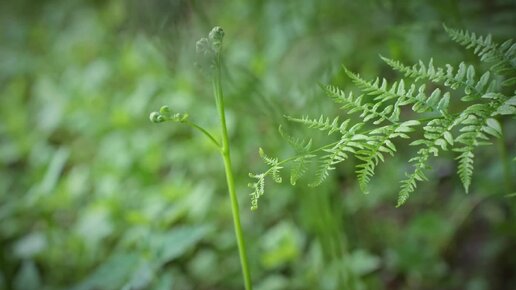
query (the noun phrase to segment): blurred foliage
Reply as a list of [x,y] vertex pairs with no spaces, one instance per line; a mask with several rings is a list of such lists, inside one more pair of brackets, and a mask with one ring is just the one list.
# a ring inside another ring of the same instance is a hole
[[[309,1],[305,0],[269,1],[93,1],[4,1],[0,3],[0,282],[0,289],[241,289],[241,277],[223,171],[218,157],[204,137],[178,125],[157,128],[148,121],[148,112],[164,103],[209,127],[217,123],[209,82],[193,68],[195,40],[216,24],[226,30],[226,80],[228,123],[233,145],[233,158],[255,288],[259,289],[508,289],[516,283],[516,198],[506,198],[507,187],[515,191],[513,179],[504,180],[504,165],[516,155],[516,125],[512,119],[504,123],[505,142],[477,152],[478,161],[470,195],[463,193],[450,155],[436,160],[430,183],[423,185],[405,207],[393,207],[400,174],[405,171],[404,157],[381,166],[368,196],[359,193],[353,175],[353,160],[338,168],[327,184],[314,190],[300,184],[295,187],[274,185],[263,199],[259,212],[250,213],[246,173],[262,166],[256,150],[260,145],[273,155],[290,154],[276,130],[284,114],[337,114],[334,105],[324,97],[316,83],[327,81],[345,88],[351,84],[340,69],[341,63],[367,77],[379,75],[394,78],[376,55],[380,54],[409,63],[434,57],[447,64],[477,59],[454,45],[442,30],[441,23],[483,34],[492,33],[495,39],[515,38],[516,12],[514,1],[422,0]],[[516,161],[507,166],[514,177]]]

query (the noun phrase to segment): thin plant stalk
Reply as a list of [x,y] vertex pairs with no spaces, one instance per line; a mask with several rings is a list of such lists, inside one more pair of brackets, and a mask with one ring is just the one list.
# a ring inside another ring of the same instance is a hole
[[230,146],[227,129],[224,104],[223,93],[221,83],[220,54],[217,54],[216,67],[213,77],[213,89],[220,121],[222,140],[222,144],[220,151],[224,162],[226,178],[231,204],[234,226],[239,253],[241,266],[246,290],[252,290],[251,276],[248,264],[247,252],[240,219],[240,214],[237,196],[236,193],[232,167],[230,150]]
[[152,122],[159,123],[170,121],[186,124],[197,130],[207,137],[217,148],[223,159],[228,189],[231,205],[235,232],[239,253],[243,277],[246,290],[252,290],[251,278],[247,255],[245,242],[241,225],[239,207],[236,192],[230,152],[230,146],[227,129],[223,93],[221,82],[221,52],[222,40],[224,33],[220,27],[214,27],[210,33],[209,38],[202,38],[197,42],[196,47],[197,51],[203,56],[208,59],[211,64],[213,90],[221,128],[222,142],[217,141],[217,138],[206,129],[189,120],[189,115],[178,113],[173,114],[168,106],[162,106],[158,112],[152,112],[149,117]]

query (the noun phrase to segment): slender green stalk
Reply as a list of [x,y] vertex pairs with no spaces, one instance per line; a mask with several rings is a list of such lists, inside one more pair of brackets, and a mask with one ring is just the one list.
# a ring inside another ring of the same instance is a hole
[[158,112],[151,112],[149,116],[150,121],[154,123],[160,123],[169,121],[186,124],[199,131],[207,137],[217,148],[223,159],[228,189],[231,205],[235,232],[239,253],[241,266],[246,290],[252,290],[251,277],[248,262],[244,237],[240,220],[240,215],[233,174],[230,151],[230,147],[227,129],[223,95],[221,83],[221,50],[224,31],[219,27],[214,27],[207,38],[201,38],[196,44],[196,49],[201,59],[201,63],[210,67],[212,75],[213,90],[220,122],[222,142],[217,141],[217,138],[206,129],[189,120],[189,114],[173,113],[168,106],[162,106]]
[[186,120],[185,119],[184,123],[198,130],[211,140],[211,141],[216,147],[221,148],[221,146],[217,140],[205,129],[198,125],[190,121]]
[[246,290],[252,290],[251,276],[249,268],[245,242],[241,225],[238,201],[235,188],[230,151],[230,147],[226,123],[222,86],[221,85],[220,54],[217,54],[216,67],[213,78],[213,89],[220,121],[222,137],[222,141],[221,154],[224,162],[227,184],[231,203],[234,226],[238,247],[243,276]]

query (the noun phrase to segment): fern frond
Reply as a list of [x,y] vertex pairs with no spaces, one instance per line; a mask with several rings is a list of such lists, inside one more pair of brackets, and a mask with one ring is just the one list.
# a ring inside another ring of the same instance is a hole
[[389,88],[388,82],[384,79],[380,82],[379,77],[374,81],[367,81],[363,79],[357,74],[352,73],[344,67],[345,72],[360,89],[368,95],[374,96],[373,100],[377,106],[386,103],[391,100],[397,100],[394,104],[386,106],[382,112],[386,114],[392,112],[390,120],[399,121],[400,109],[401,106],[412,105],[412,110],[419,113],[426,112],[439,112],[446,111],[449,103],[450,95],[448,92],[442,94],[439,88],[434,89],[428,98],[425,93],[426,87],[424,83],[418,87],[412,83],[407,89],[403,79],[393,83]]
[[409,161],[415,163],[415,168],[413,172],[405,174],[407,178],[401,181],[401,189],[398,196],[397,207],[399,207],[405,203],[411,193],[416,189],[417,185],[417,181],[421,181],[428,180],[425,174],[424,170],[430,168],[427,164],[430,154],[428,148],[423,148],[418,151],[417,156]]
[[280,134],[294,149],[299,156],[294,159],[290,174],[290,184],[295,185],[298,179],[302,177],[306,172],[309,164],[312,158],[316,156],[308,153],[312,146],[312,139],[307,140],[293,137],[287,134],[280,125],[278,129]]
[[253,193],[250,193],[251,201],[251,210],[255,210],[258,209],[258,201],[260,197],[264,194],[265,178],[266,174],[262,173],[263,174],[254,174],[250,173],[249,176],[254,179],[256,179],[256,181],[252,183],[249,183],[248,186],[249,187],[253,189]]
[[262,148],[259,148],[259,154],[266,164],[270,166],[270,170],[272,177],[275,182],[280,183],[282,182],[282,178],[279,174],[280,171],[283,167],[278,164],[279,162],[278,158],[274,158],[267,156]]
[[256,179],[254,183],[249,183],[248,186],[254,190],[250,193],[251,199],[251,210],[256,210],[258,207],[258,201],[260,197],[264,194],[265,180],[267,176],[271,175],[273,180],[278,183],[282,183],[282,179],[280,175],[280,171],[283,167],[280,164],[278,158],[274,158],[267,156],[262,148],[259,148],[259,154],[262,159],[269,167],[269,168],[266,172],[258,174],[249,173],[249,176],[254,179]]
[[460,130],[460,135],[454,140],[464,146],[453,150],[461,153],[457,158],[459,160],[458,173],[466,192],[468,192],[474,167],[474,155],[473,150],[480,145],[489,145],[489,138],[486,134],[492,135],[497,138],[501,138],[501,127],[497,120],[491,117],[505,104],[506,99],[501,95],[487,104],[476,104],[469,107],[461,113],[461,125],[464,125]]
[[345,67],[343,68],[345,72],[351,79],[355,85],[365,93],[369,95],[375,96],[375,101],[379,101],[384,102],[388,101],[392,99],[397,99],[406,95],[412,95],[416,87],[412,87],[406,92],[403,78],[398,82],[393,83],[389,89],[388,84],[384,77],[380,83],[380,79],[376,78],[374,82],[364,80],[359,74],[356,74],[350,71]]
[[379,162],[385,162],[384,154],[386,153],[393,156],[396,151],[396,147],[391,140],[398,137],[405,138],[410,138],[406,133],[414,131],[413,126],[419,125],[419,121],[412,120],[399,124],[391,125],[378,128],[371,131],[368,137],[362,146],[362,149],[356,152],[355,157],[364,162],[362,162],[356,166],[356,171],[357,177],[361,191],[367,194],[368,190],[367,188],[371,178],[374,174],[374,171]]
[[[337,165],[354,155],[360,162],[355,168],[360,189],[364,192],[368,192],[368,185],[379,163],[384,162],[386,154],[394,155],[397,149],[392,140],[396,138],[410,138],[408,134],[413,131],[415,126],[423,124],[423,136],[414,140],[410,145],[419,147],[415,156],[410,159],[411,169],[405,173],[405,179],[401,181],[401,186],[396,206],[401,206],[416,189],[419,182],[427,180],[426,171],[431,168],[429,164],[430,158],[438,156],[441,151],[453,150],[458,153],[458,174],[467,193],[471,184],[474,167],[474,151],[477,146],[489,144],[491,137],[502,138],[501,126],[495,118],[498,115],[516,116],[516,96],[508,97],[502,93],[502,87],[516,84],[514,75],[516,46],[512,40],[499,44],[494,43],[490,36],[484,37],[467,32],[454,30],[446,28],[452,39],[470,49],[484,61],[494,63],[491,70],[481,74],[472,66],[462,62],[455,67],[449,64],[442,67],[434,66],[432,58],[428,63],[421,62],[409,67],[398,61],[382,57],[387,64],[404,75],[406,79],[400,79],[390,84],[383,77],[369,81],[343,67],[346,73],[361,91],[360,95],[354,96],[352,92],[346,93],[337,87],[329,85],[322,85],[322,90],[349,114],[358,113],[360,121],[353,123],[350,119],[340,122],[338,117],[332,118],[322,115],[318,118],[304,117],[300,118],[286,117],[291,121],[332,134],[340,136],[338,141],[312,149],[312,139],[293,138],[284,133],[280,126],[280,133],[295,150],[297,154],[282,161],[268,156],[261,149],[260,154],[270,169],[261,174],[250,175],[257,180],[249,186],[255,189],[251,195],[253,209],[257,207],[258,198],[263,195],[264,181],[270,174],[275,181],[281,182],[279,172],[287,162],[292,162],[291,171],[291,183],[295,184],[306,171],[310,162],[317,162],[315,176],[309,186],[319,186]],[[450,92],[441,87],[428,91],[425,82],[433,82],[454,90],[463,90],[465,94],[459,101],[474,103],[461,112],[449,113]],[[432,112],[421,120],[411,119],[404,122],[400,121],[403,108],[410,107],[417,114]],[[366,125],[382,125],[369,130],[361,130]]]
[[313,157],[315,157],[315,155],[304,155],[302,156],[297,158],[293,161],[294,163],[291,169],[290,178],[290,182],[292,185],[296,185],[297,181],[305,174],[308,168],[309,163],[311,162]]
[[370,179],[374,174],[375,167],[377,166],[380,161],[384,161],[383,153],[389,153],[393,156],[394,150],[384,144],[389,140],[390,134],[395,129],[391,126],[387,126],[386,130],[388,131],[384,136],[378,135],[373,135],[369,137],[363,149],[358,151],[355,156],[363,162],[357,165],[356,166],[356,172],[359,185],[360,188],[363,193],[368,194],[369,192],[367,186],[370,181]]
[[489,71],[487,71],[477,80],[475,77],[476,73],[475,68],[471,65],[467,65],[463,62],[460,63],[457,71],[451,64],[446,64],[446,69],[439,67],[434,67],[432,58],[427,65],[421,61],[417,64],[410,66],[405,65],[399,61],[390,59],[382,56],[382,60],[388,64],[389,66],[405,75],[407,77],[414,78],[416,81],[421,80],[425,80],[440,84],[455,90],[461,88],[462,88],[467,96],[462,100],[469,101],[480,98],[486,93],[496,90],[498,83],[491,75]]
[[[469,187],[471,183],[472,173],[473,175],[474,164],[473,166],[474,161],[473,146],[467,146],[459,149],[463,152],[455,159],[459,160],[458,171],[459,176],[467,194],[469,191]],[[455,150],[458,151],[460,150]]]
[[300,153],[305,152],[310,150],[312,146],[312,139],[304,139],[293,137],[287,134],[284,130],[281,124],[278,128],[281,137],[285,139],[289,145],[293,147],[297,153]]
[[307,116],[303,116],[302,118],[297,118],[289,116],[284,116],[290,121],[300,123],[305,125],[309,128],[313,128],[318,129],[322,131],[328,131],[328,136],[336,132],[344,132],[350,120],[344,120],[339,126],[339,117],[336,117],[332,120],[328,117],[322,115],[318,118],[311,119]]
[[329,149],[325,150],[328,154],[322,158],[317,170],[315,174],[315,178],[312,182],[307,185],[310,187],[316,187],[326,180],[329,175],[330,171],[335,169],[334,165],[338,163],[343,161],[348,158],[348,155],[339,147],[343,144],[339,142],[340,143]]
[[451,131],[458,122],[449,116],[446,116],[441,118],[432,119],[423,127],[424,133],[423,135],[424,139],[420,139],[413,142],[409,145],[414,146],[424,145],[424,147],[419,149],[415,157],[410,159],[408,163],[413,163],[414,169],[411,173],[405,173],[406,179],[401,181],[401,188],[398,197],[397,207],[403,205],[410,195],[417,187],[417,182],[427,180],[425,170],[432,168],[426,164],[427,163],[431,155],[438,156],[440,150],[448,150],[448,145],[454,146],[454,139],[451,133]]
[[[380,79],[378,78],[373,82],[366,81],[357,74],[350,71],[344,67],[345,72],[352,80],[355,85],[365,93],[368,95],[375,96],[374,101],[377,101],[376,104],[380,103],[384,103],[392,99],[403,99],[407,95],[412,95],[415,89],[415,85],[411,87],[408,92],[405,90],[404,81],[400,79],[399,83],[396,82],[392,84],[390,90],[388,87],[388,82],[383,78],[380,85]],[[386,111],[390,113],[391,111],[398,112],[391,115],[392,120],[395,122],[399,120],[399,108],[391,106],[386,108]]]
[[347,110],[346,113],[351,114],[356,112],[360,112],[360,118],[365,122],[372,121],[373,124],[377,125],[387,120],[391,123],[395,123],[398,121],[390,114],[392,108],[388,108],[380,109],[381,103],[373,105],[369,103],[362,103],[363,95],[356,97],[353,96],[353,93],[346,94],[338,88],[334,86],[328,85],[324,85],[323,89],[329,97],[333,99],[337,104],[342,104],[341,109]]
[[356,149],[362,149],[363,145],[360,144],[359,139],[364,135],[356,133],[363,127],[364,123],[357,123],[348,130],[342,135],[340,140],[330,148],[322,150],[327,153],[322,157],[315,175],[316,178],[308,185],[311,187],[317,187],[329,176],[329,172],[335,169],[335,165],[342,162],[348,158],[348,153],[356,153]]
[[[454,139],[452,135],[451,131],[457,124],[461,120],[458,118],[452,118],[449,116],[445,116],[447,117],[441,118],[433,119],[428,122],[426,126],[423,127],[424,133],[424,138],[422,142],[430,151],[432,153],[437,157],[437,151],[439,146],[443,150],[448,150],[447,146],[449,145],[454,146]],[[410,145],[419,145],[417,140]]]
[[513,69],[516,69],[516,43],[509,39],[500,45],[494,42],[490,34],[486,36],[478,36],[474,33],[464,30],[460,30],[449,28],[444,25],[444,28],[452,40],[458,43],[468,49],[472,49],[475,54],[480,57],[481,61],[495,64],[489,69],[498,73]]

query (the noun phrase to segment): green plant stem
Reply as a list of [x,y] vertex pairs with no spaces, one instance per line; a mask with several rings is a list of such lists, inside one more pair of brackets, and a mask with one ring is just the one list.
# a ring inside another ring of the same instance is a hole
[[184,123],[198,130],[202,133],[212,141],[212,143],[219,148],[221,148],[221,146],[219,142],[214,138],[212,134],[211,134],[206,130],[200,126],[190,121],[186,120]]
[[226,123],[223,94],[221,84],[220,57],[218,54],[216,62],[216,70],[213,77],[213,88],[218,112],[220,120],[222,139],[221,155],[222,155],[224,162],[226,177],[231,204],[235,232],[239,253],[241,266],[246,290],[252,290],[251,276],[249,268],[245,242],[241,225],[238,201],[235,188],[233,173],[230,154],[230,147]]

